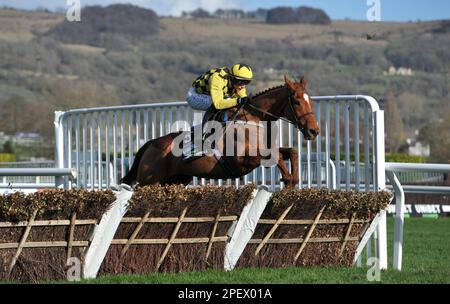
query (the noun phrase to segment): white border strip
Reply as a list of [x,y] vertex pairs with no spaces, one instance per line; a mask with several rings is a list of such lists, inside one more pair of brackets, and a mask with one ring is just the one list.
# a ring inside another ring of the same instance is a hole
[[96,278],[98,272],[109,248],[111,243],[123,217],[127,211],[128,207],[128,201],[132,195],[132,191],[122,188],[120,192],[114,191],[117,199],[103,216],[100,222],[95,229],[92,241],[89,247],[85,257],[83,271],[83,278],[86,279]]
[[358,245],[354,258],[354,263],[356,263],[366,245],[370,239],[371,237],[376,231],[381,220],[385,219],[386,211],[387,210],[383,210],[377,214],[368,228],[364,234],[361,240]]
[[239,218],[239,220],[232,234],[230,241],[226,244],[224,260],[224,269],[228,271],[233,270],[239,259],[242,253],[246,247],[254,232],[259,220],[269,201],[272,195],[272,193],[268,191],[267,187],[260,187],[259,190],[255,190],[253,198],[244,208]]

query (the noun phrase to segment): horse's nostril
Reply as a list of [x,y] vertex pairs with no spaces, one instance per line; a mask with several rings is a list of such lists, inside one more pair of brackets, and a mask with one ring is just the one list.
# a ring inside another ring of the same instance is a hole
[[310,134],[311,134],[315,136],[319,133],[314,129],[311,129],[309,130]]

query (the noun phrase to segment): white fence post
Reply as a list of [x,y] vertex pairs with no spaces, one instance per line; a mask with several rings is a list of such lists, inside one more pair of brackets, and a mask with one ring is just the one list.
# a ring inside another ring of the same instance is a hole
[[[376,182],[377,190],[384,190],[386,187],[385,164],[385,143],[384,120],[384,111],[380,110],[374,112],[375,126],[376,137],[375,138],[376,143],[375,148],[376,164],[375,162],[376,170]],[[388,265],[387,250],[387,228],[386,209],[379,212],[381,218],[378,226],[377,233],[377,254],[379,261],[380,269],[387,269]]]
[[403,233],[404,216],[405,208],[405,196],[404,191],[397,177],[393,171],[386,171],[391,184],[395,185],[394,187],[396,203],[395,214],[394,240],[394,247],[393,268],[396,270],[401,270],[402,266],[402,255]]
[[117,198],[111,207],[102,217],[101,221],[96,227],[93,236],[92,242],[91,242],[85,257],[83,272],[83,278],[88,279],[96,277],[98,272],[110,246],[119,225],[128,208],[128,201],[132,195],[132,191],[122,188],[121,192],[115,192]]
[[388,175],[390,182],[394,189],[396,201],[395,214],[394,239],[394,253],[393,268],[400,271],[402,267],[402,255],[403,233],[405,206],[405,192],[424,194],[446,194],[450,193],[450,187],[428,186],[420,186],[416,185],[412,186],[402,186],[396,174],[396,173],[413,172],[422,172],[445,173],[450,172],[450,165],[446,164],[420,164],[398,163],[386,163],[386,174]]
[[[383,217],[381,213],[378,213],[375,217],[372,222],[367,229],[360,241],[356,250],[355,256],[354,259],[354,263],[361,263],[361,256],[364,249],[364,248],[368,248],[368,252],[371,251],[371,248],[370,243],[373,235],[376,230],[379,226],[380,221],[382,221]],[[368,253],[367,260],[371,257]]]
[[244,208],[236,225],[229,241],[226,245],[224,261],[224,269],[228,271],[233,270],[242,253],[253,235],[258,222],[272,194],[272,193],[267,190],[267,187],[260,187],[259,190],[256,190],[252,199]]
[[[55,133],[55,161],[57,168],[65,168],[64,145],[64,128],[62,124],[62,119],[65,112],[59,111],[55,111],[54,123]],[[63,177],[55,177],[55,188],[68,188],[68,183],[67,178]]]

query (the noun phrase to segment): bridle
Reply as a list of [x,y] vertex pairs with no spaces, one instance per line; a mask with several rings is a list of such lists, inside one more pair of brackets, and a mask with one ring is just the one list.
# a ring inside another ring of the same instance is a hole
[[300,130],[304,130],[306,127],[306,123],[305,126],[300,125],[299,120],[301,120],[306,117],[310,115],[313,115],[313,112],[309,112],[304,114],[299,117],[295,116],[295,111],[293,106],[292,97],[294,93],[294,91],[289,87],[287,87],[289,91],[288,101],[291,113],[293,116],[295,120],[295,122],[292,121],[283,117],[275,115],[269,112],[259,108],[249,103],[245,104],[251,107],[251,108],[274,118],[277,120],[282,120],[296,125]]

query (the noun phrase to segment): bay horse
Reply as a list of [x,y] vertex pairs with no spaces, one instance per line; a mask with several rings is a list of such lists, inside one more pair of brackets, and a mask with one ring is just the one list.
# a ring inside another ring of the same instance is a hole
[[[269,158],[260,153],[231,156],[225,155],[221,160],[213,155],[204,155],[190,162],[186,162],[173,153],[176,139],[182,132],[175,132],[149,141],[140,148],[137,153],[130,171],[123,178],[121,182],[131,186],[137,184],[141,186],[158,183],[163,184],[189,184],[194,176],[211,179],[222,179],[242,177],[261,165],[262,160]],[[299,129],[306,140],[315,140],[320,130],[312,109],[311,100],[306,88],[308,83],[303,76],[299,82],[290,81],[288,77],[284,75],[284,84],[267,90],[256,95],[242,106],[228,109],[228,117],[234,117],[237,122],[274,122],[280,119],[288,121]],[[299,182],[298,169],[298,152],[291,148],[286,148],[277,146],[278,158],[276,162],[286,187],[295,187]],[[245,142],[239,142],[234,138],[236,146],[244,147],[246,152],[253,148],[246,133]],[[284,161],[290,159],[292,175]],[[263,146],[259,142],[256,151]],[[269,135],[270,131],[265,129]]]

